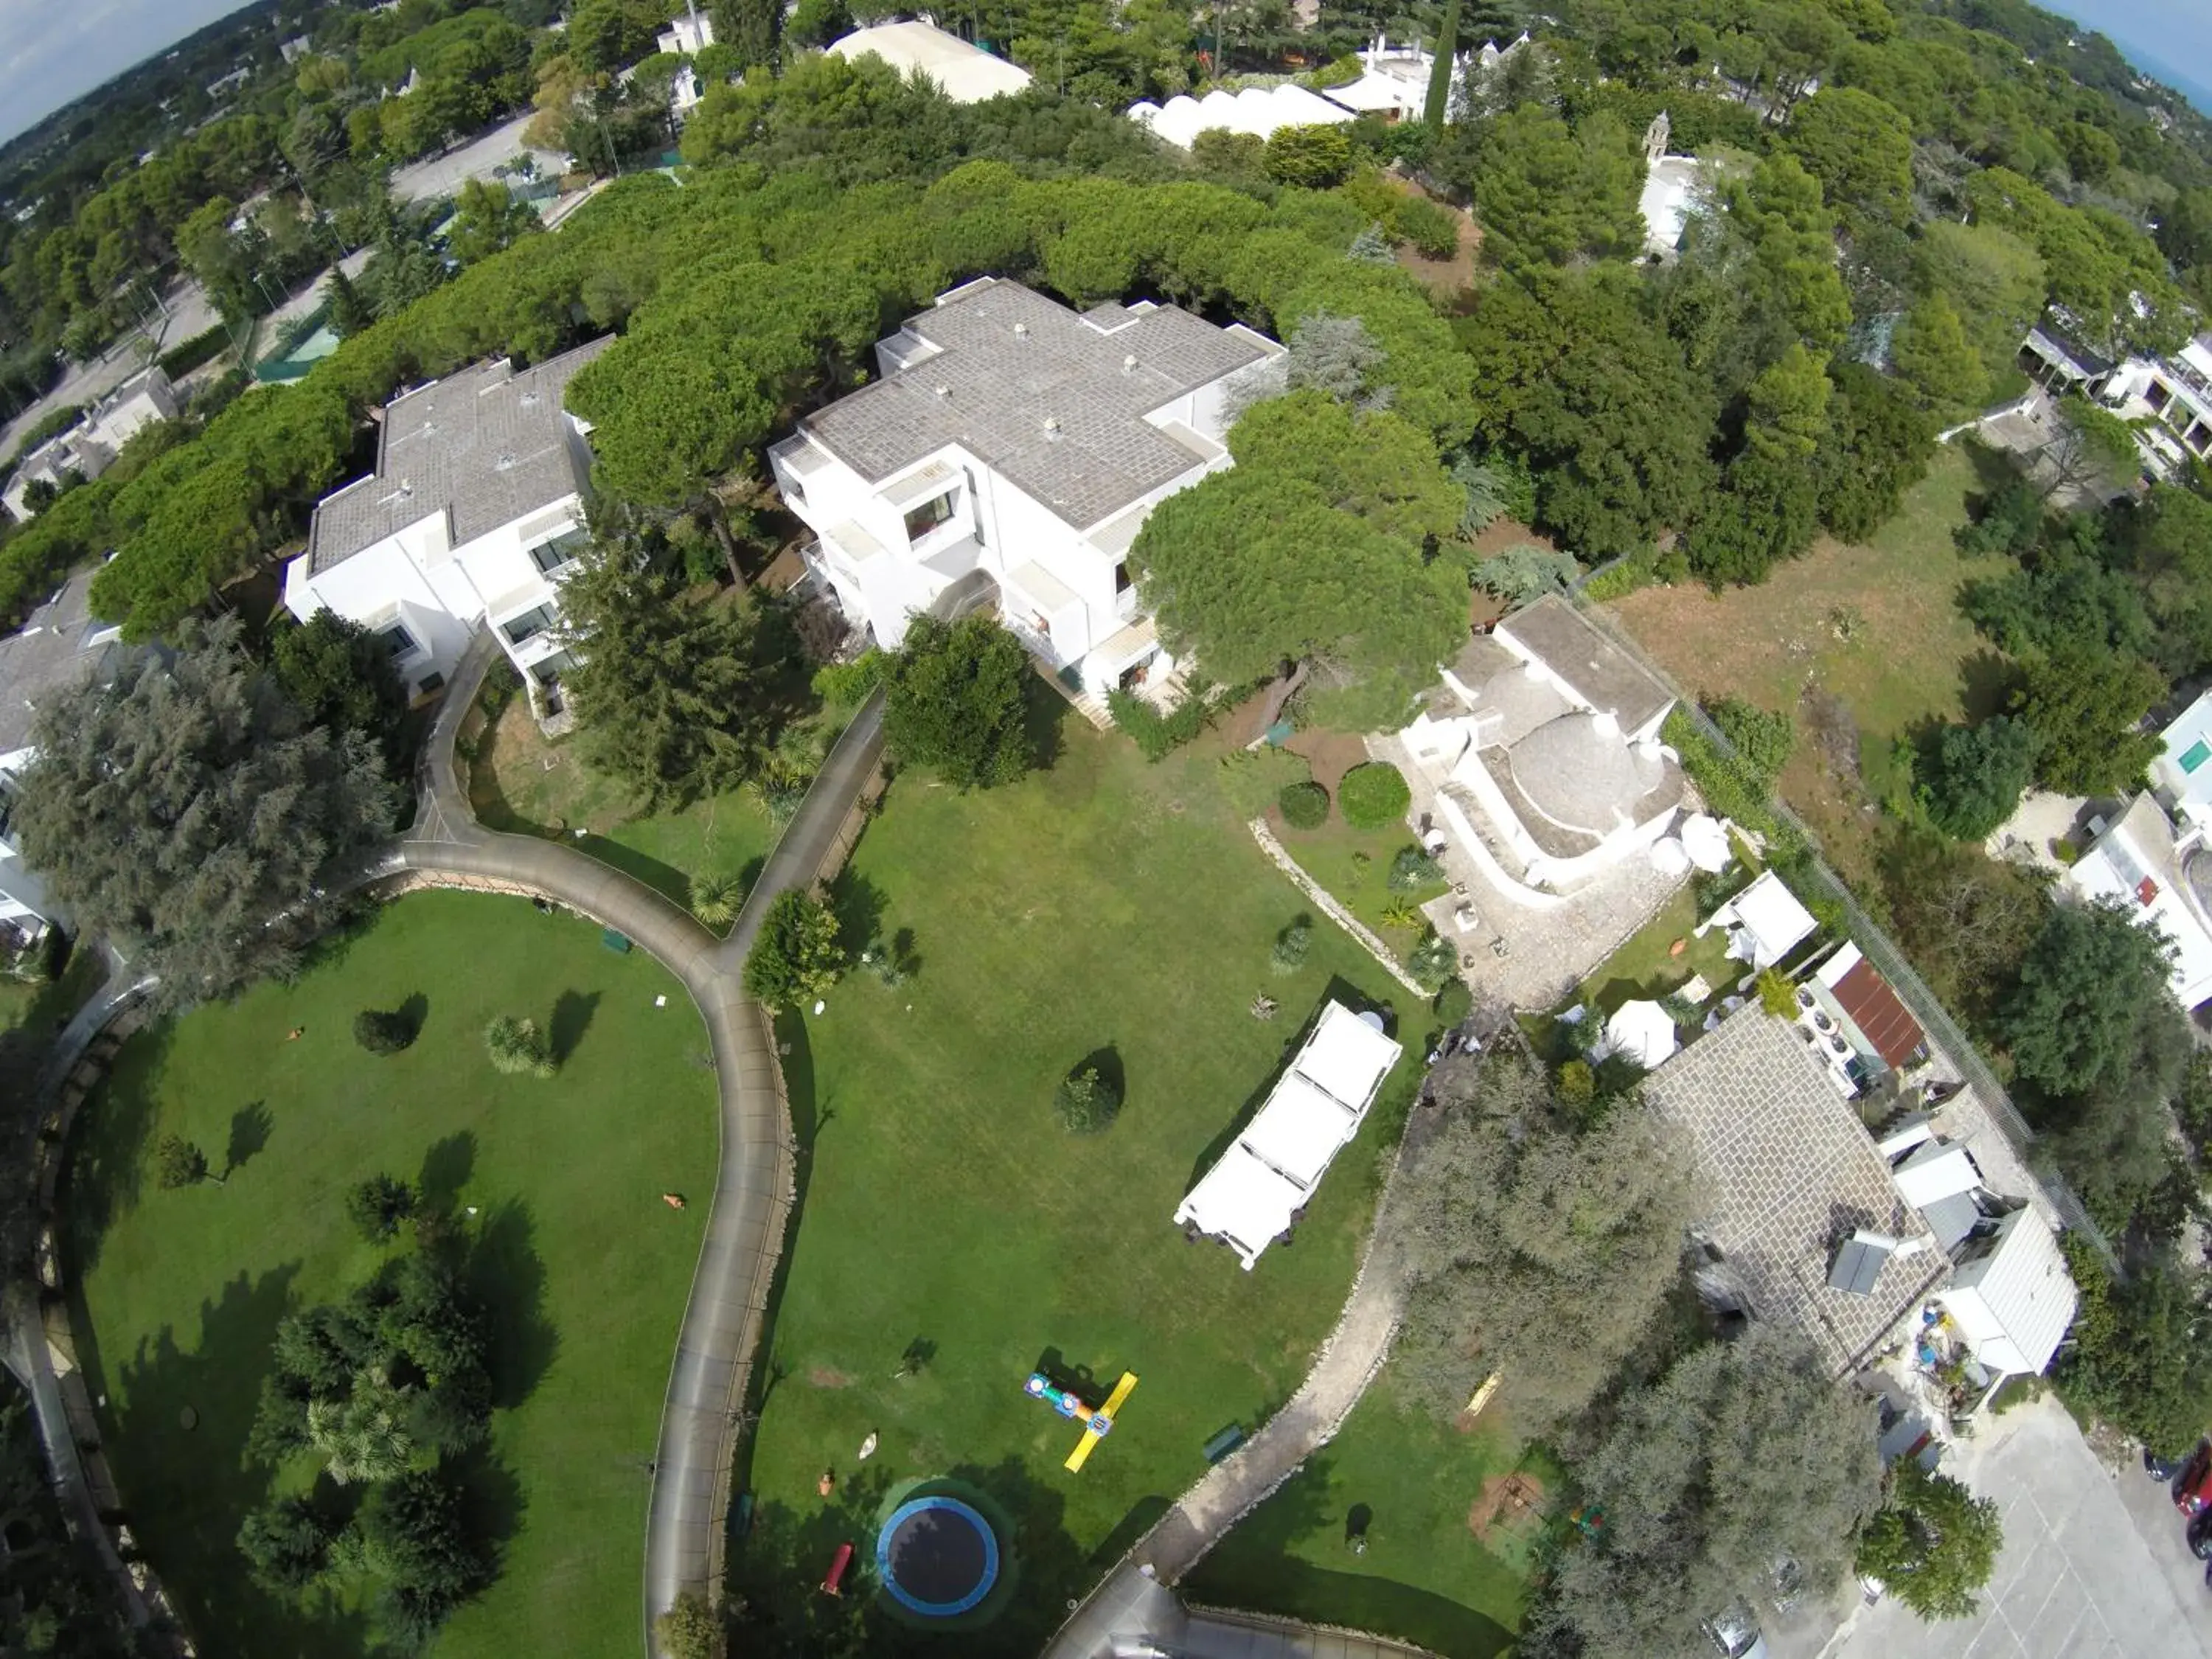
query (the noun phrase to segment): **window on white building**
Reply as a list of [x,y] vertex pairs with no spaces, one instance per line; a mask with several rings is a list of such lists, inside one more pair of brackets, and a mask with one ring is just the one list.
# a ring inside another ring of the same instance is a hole
[[379,631],[378,637],[385,645],[389,657],[395,660],[414,654],[420,649],[419,644],[403,624],[395,623]]
[[908,511],[904,516],[905,529],[910,544],[916,542],[952,518],[953,492],[948,491]]
[[531,551],[532,558],[539,573],[550,574],[563,568],[579,556],[588,539],[585,532],[580,530],[571,532],[534,547]]
[[519,646],[553,625],[556,614],[550,604],[542,604],[508,620],[501,625],[502,633],[512,645]]

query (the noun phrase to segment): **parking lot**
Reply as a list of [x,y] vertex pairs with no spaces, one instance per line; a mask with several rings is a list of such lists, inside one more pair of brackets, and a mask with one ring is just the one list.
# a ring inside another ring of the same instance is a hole
[[1893,1600],[1858,1609],[1826,1650],[1832,1659],[2207,1659],[2204,1630],[2212,1627],[2212,1593],[2203,1586],[2204,1567],[2191,1558],[2166,1490],[2133,1467],[2115,1475],[2100,1463],[2057,1401],[2047,1396],[1990,1419],[1978,1437],[1955,1447],[1943,1469],[2002,1506],[2004,1548],[1979,1610],[1969,1619],[1927,1626]]

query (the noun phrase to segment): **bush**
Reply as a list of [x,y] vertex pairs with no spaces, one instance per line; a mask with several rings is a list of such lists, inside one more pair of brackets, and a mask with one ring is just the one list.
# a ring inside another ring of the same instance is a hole
[[1096,1066],[1085,1065],[1071,1073],[1060,1085],[1054,1097],[1054,1110],[1064,1127],[1075,1133],[1101,1133],[1111,1126],[1121,1104],[1120,1091],[1111,1079],[1103,1075]]
[[1158,763],[1175,749],[1192,741],[1205,729],[1226,699],[1210,696],[1205,686],[1193,686],[1183,702],[1166,715],[1140,696],[1117,688],[1107,692],[1108,710],[1118,728],[1132,738],[1148,762]]
[[557,1069],[546,1039],[533,1020],[502,1015],[492,1019],[483,1031],[485,1046],[494,1068],[503,1074],[551,1078]]
[[1285,823],[1293,829],[1310,830],[1320,827],[1328,818],[1330,799],[1325,788],[1316,781],[1308,779],[1287,786],[1281,790],[1277,798],[1278,806]]
[[1395,766],[1382,763],[1370,763],[1353,768],[1345,775],[1339,789],[1339,806],[1346,822],[1354,828],[1366,830],[1382,828],[1402,818],[1411,801],[1409,787]]
[[716,1659],[720,1651],[721,1630],[705,1597],[695,1591],[680,1595],[669,1609],[654,1618],[653,1639],[665,1659]]
[[1445,878],[1443,866],[1436,859],[1419,848],[1409,846],[1401,849],[1395,856],[1387,880],[1388,888],[1393,892],[1411,892],[1441,882]]
[[1295,973],[1304,965],[1310,947],[1312,930],[1310,920],[1302,915],[1285,928],[1278,936],[1271,952],[1271,968],[1276,973],[1285,975]]
[[1463,980],[1454,977],[1437,992],[1432,1005],[1433,1012],[1448,1026],[1456,1026],[1468,1018],[1473,1009],[1473,993]]
[[745,992],[770,1010],[780,1010],[821,996],[838,978],[846,963],[836,917],[822,902],[806,892],[791,891],[781,895],[770,907],[743,970]]
[[359,1047],[374,1054],[387,1055],[401,1052],[411,1045],[416,1034],[412,1023],[404,1012],[370,1009],[361,1011],[355,1018],[353,1030]]
[[1554,1096],[1560,1108],[1571,1117],[1581,1119],[1589,1113],[1595,1103],[1596,1091],[1595,1073],[1587,1060],[1578,1058],[1567,1060],[1558,1068],[1554,1075]]
[[416,1194],[407,1182],[380,1173],[361,1182],[349,1191],[347,1201],[348,1214],[364,1239],[371,1243],[384,1243],[396,1237],[403,1223],[415,1212]]
[[838,705],[858,705],[881,684],[886,659],[882,651],[869,650],[850,662],[828,664],[817,670],[812,678],[812,690],[827,702]]
[[200,1182],[208,1177],[208,1164],[204,1152],[195,1145],[174,1134],[163,1135],[156,1146],[155,1163],[159,1184],[165,1189],[178,1189]]
[[1407,968],[1415,980],[1434,994],[1440,994],[1444,985],[1451,980],[1457,968],[1457,953],[1452,944],[1430,929],[1407,957]]
[[250,1576],[263,1588],[280,1593],[299,1591],[319,1578],[329,1565],[331,1547],[339,1528],[307,1498],[281,1498],[248,1516],[238,1535],[238,1547],[248,1561]]
[[1459,246],[1460,228],[1457,216],[1445,208],[1423,197],[1407,196],[1394,208],[1391,225],[1396,234],[1427,258],[1441,259],[1453,257]]

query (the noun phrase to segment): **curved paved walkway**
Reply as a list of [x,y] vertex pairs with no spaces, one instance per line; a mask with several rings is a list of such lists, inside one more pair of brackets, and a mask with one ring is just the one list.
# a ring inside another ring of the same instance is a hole
[[781,893],[813,884],[882,753],[880,698],[867,702],[842,737],[776,847],[727,939],[718,940],[679,906],[626,874],[556,842],[489,830],[475,819],[454,761],[455,740],[498,650],[483,633],[459,664],[425,750],[417,780],[417,823],[376,870],[378,877],[415,872],[530,890],[625,933],[675,973],[686,987],[708,1029],[720,1097],[720,1162],[665,1397],[647,1522],[644,1606],[648,1653],[651,1619],[685,1592],[710,1594],[720,1576],[736,1433],[791,1204],[793,1156],[779,1066],[768,1018],[742,991],[741,968],[769,906]]

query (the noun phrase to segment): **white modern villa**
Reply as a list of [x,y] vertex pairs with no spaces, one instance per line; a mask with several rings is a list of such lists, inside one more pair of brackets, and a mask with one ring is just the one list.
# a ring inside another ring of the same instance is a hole
[[811,416],[769,453],[782,499],[817,538],[805,556],[851,621],[895,648],[915,612],[994,596],[1002,619],[1048,670],[1079,693],[1160,684],[1176,668],[1138,603],[1125,556],[1158,501],[1231,463],[1223,438],[1243,398],[1279,383],[1281,346],[1239,324],[1220,328],[1171,306],[1106,303],[1080,313],[1015,283],[985,276],[950,291],[876,347],[879,380]]
[[383,409],[375,471],[325,497],[315,509],[307,550],[287,568],[285,605],[303,622],[326,608],[384,636],[410,696],[427,696],[442,688],[475,628],[488,621],[526,685],[533,710],[544,720],[560,712],[559,677],[573,660],[557,639],[559,580],[587,540],[585,522],[591,462],[585,425],[562,408],[567,382],[610,343],[602,338],[520,372],[505,359],[484,362],[400,395]]

